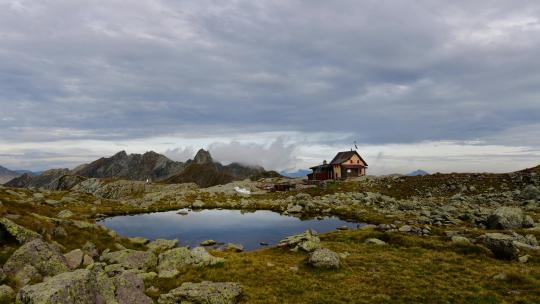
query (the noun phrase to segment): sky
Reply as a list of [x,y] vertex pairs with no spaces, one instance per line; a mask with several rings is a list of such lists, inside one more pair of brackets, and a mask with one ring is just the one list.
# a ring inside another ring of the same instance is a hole
[[291,171],[307,168],[330,159],[339,151],[352,149],[356,141],[359,152],[369,165],[368,174],[406,173],[420,168],[432,172],[507,172],[540,165],[540,2],[536,1],[349,0],[262,1],[240,0],[148,0],[128,1],[106,0],[0,0],[0,164],[9,168],[39,170],[60,167],[71,167],[124,150],[131,154],[154,150],[180,162],[192,157],[199,148],[209,149],[215,159],[227,163],[235,161],[260,165],[268,169]]

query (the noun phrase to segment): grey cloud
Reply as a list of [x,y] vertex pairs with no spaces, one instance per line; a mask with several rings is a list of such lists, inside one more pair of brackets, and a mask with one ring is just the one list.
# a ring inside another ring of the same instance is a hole
[[[497,136],[536,122],[540,119],[540,74],[540,5],[535,1],[332,1],[139,1],[128,3],[121,1],[19,1],[0,1],[0,137],[8,141],[75,139],[79,138],[114,140],[147,137],[178,132],[206,132],[210,133],[278,131],[353,133],[353,137],[364,143],[416,142],[423,140],[457,140],[482,139],[497,142]],[[223,157],[230,158],[226,147],[214,146]]]
[[[213,142],[208,144],[207,147],[214,159],[225,164],[236,162],[248,165],[253,165],[262,166],[267,169],[272,170],[283,170],[293,168],[298,160],[296,156],[296,152],[297,144],[289,143],[286,137],[282,136],[266,143],[242,142],[237,140],[233,140],[229,142]],[[194,147],[182,147],[180,148],[170,149],[164,152],[165,155],[174,160],[181,161],[185,161],[193,158],[198,148]]]
[[297,161],[295,150],[297,145],[286,143],[285,137],[280,137],[268,144],[242,143],[235,141],[228,143],[216,143],[210,144],[208,148],[215,159],[226,163],[237,162],[249,165],[260,165],[267,169],[282,170],[294,167]]

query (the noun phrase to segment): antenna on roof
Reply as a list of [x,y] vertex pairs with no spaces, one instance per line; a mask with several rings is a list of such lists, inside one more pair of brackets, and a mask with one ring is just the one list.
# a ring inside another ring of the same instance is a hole
[[358,149],[356,140],[355,139],[354,144],[355,150],[357,150]]

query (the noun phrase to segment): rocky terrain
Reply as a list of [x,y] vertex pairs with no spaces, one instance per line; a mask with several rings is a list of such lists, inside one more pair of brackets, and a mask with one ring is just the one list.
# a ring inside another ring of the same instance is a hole
[[[307,185],[300,179],[286,180],[297,185],[296,189],[288,192],[267,192],[263,190],[266,185],[285,180],[279,177],[268,177],[253,181],[249,179],[203,188],[194,183],[170,184],[128,180],[93,178],[64,175],[53,190],[29,188],[0,187],[1,267],[0,303],[334,303],[538,303],[540,298],[540,167],[504,174],[438,174],[418,176],[365,177],[350,181]],[[356,229],[340,229],[324,235],[311,230],[282,240],[277,247],[243,253],[241,246],[232,244],[216,249],[181,247],[176,240],[152,240],[123,237],[95,221],[106,216],[177,209],[221,208],[249,210],[270,210],[302,218],[333,215],[367,224]],[[235,192],[235,187],[250,189],[250,195]]]

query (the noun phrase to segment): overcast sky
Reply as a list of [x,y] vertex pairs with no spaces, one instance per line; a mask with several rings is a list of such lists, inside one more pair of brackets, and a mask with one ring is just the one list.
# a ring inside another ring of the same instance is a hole
[[433,172],[472,171],[511,171],[540,164],[540,2],[515,0],[417,1],[339,1],[311,0],[301,1],[147,0],[127,1],[105,0],[0,0],[0,165],[15,169],[41,169],[72,166],[123,150],[133,154],[154,150],[177,160],[189,159],[199,147],[209,148],[215,159],[225,162],[237,161],[262,165],[269,169],[297,170],[331,159],[337,151],[350,149],[354,140],[370,167],[370,174],[403,173],[419,168]]

